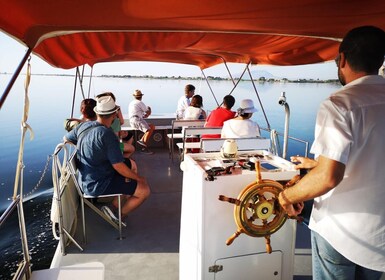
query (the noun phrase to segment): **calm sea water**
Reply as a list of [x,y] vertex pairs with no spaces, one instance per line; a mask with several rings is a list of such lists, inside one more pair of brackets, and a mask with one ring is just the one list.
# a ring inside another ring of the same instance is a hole
[[[74,83],[74,77],[54,76],[32,76],[29,92],[30,104],[28,123],[32,128],[34,133],[34,139],[30,141],[28,132],[25,142],[24,163],[24,180],[25,194],[30,197],[36,197],[26,203],[28,215],[28,230],[33,233],[31,237],[33,263],[36,270],[39,266],[40,256],[46,247],[54,247],[49,223],[50,191],[52,190],[51,165],[50,161],[46,174],[36,190],[32,193],[41,177],[47,163],[47,159],[53,152],[65,133],[63,126],[64,119],[70,117]],[[285,114],[284,107],[277,104],[281,92],[285,92],[291,112],[289,135],[312,143],[313,139],[316,112],[321,101],[339,88],[338,84],[306,84],[284,83],[255,83],[267,116],[270,126],[280,132],[284,131]],[[135,79],[106,78],[93,78],[90,87],[90,98],[105,91],[111,91],[116,95],[118,103],[126,114],[135,89],[140,89],[144,94],[143,101],[152,108],[153,114],[171,113],[175,112],[177,100],[183,94],[185,84],[190,83],[196,85],[196,94],[202,95],[204,100],[204,109],[211,110],[217,106],[216,102],[205,81],[183,80]],[[8,198],[12,196],[15,172],[21,132],[20,123],[22,116],[24,93],[23,81],[25,77],[20,76],[0,112],[0,129],[1,133],[0,142],[0,212],[9,204]],[[252,84],[246,81],[240,83],[233,93],[236,100],[235,108],[237,108],[241,99],[250,98],[254,100],[255,106],[260,110],[252,117],[263,127],[267,127],[267,123],[264,117]],[[0,229],[0,267],[4,267],[5,258],[10,253],[20,250],[15,247],[18,237],[10,231]],[[229,81],[215,81],[210,84],[218,102],[233,89],[233,84]],[[295,154],[302,154],[304,146],[289,142],[288,156]],[[11,76],[7,75],[0,75],[0,91],[3,91]],[[79,116],[79,105],[82,98],[78,89],[74,115]],[[83,82],[86,97],[88,96],[89,80]],[[0,279],[8,279],[2,277],[0,272]]]

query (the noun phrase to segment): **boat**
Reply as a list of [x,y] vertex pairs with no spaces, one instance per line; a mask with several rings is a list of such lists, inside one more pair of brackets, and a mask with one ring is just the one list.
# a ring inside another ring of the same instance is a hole
[[[248,65],[300,65],[331,61],[338,53],[339,43],[346,32],[352,28],[363,25],[374,25],[385,29],[385,2],[376,0],[368,1],[351,1],[299,0],[294,3],[283,1],[207,1],[199,0],[187,3],[173,0],[156,1],[152,0],[122,1],[36,1],[18,0],[12,1],[0,0],[1,5],[0,30],[26,46],[26,52],[0,99],[0,109],[4,105],[14,83],[32,52],[54,67],[72,69],[87,65],[91,67],[106,62],[133,61],[150,61],[192,64],[203,70],[218,64],[239,63],[246,65],[244,73],[249,72]],[[187,222],[182,218],[183,198],[182,183],[188,171],[181,172],[178,165],[169,160],[168,149],[164,148],[150,160],[138,154],[134,156],[138,162],[143,161],[141,172],[150,180],[150,185],[154,186],[150,200],[137,210],[124,233],[126,238],[119,240],[110,237],[118,234],[115,229],[102,221],[93,212],[87,212],[87,244],[78,243],[81,233],[65,232],[61,225],[61,240],[49,270],[32,272],[26,237],[27,230],[23,221],[23,201],[20,180],[21,173],[19,169],[15,175],[15,192],[13,200],[1,219],[6,219],[11,211],[18,209],[24,260],[14,275],[14,279],[58,279],[64,275],[72,278],[79,272],[90,273],[97,279],[198,279],[204,275],[194,271],[198,276],[181,276],[179,265],[180,236],[182,224]],[[309,250],[296,250],[296,258],[291,260],[292,268],[285,265],[287,273],[273,273],[274,279],[311,277],[309,258]],[[220,267],[215,265],[212,279],[230,279],[221,277],[227,273],[218,274]],[[250,272],[246,272],[237,279],[248,279]],[[265,258],[264,267],[270,266],[271,258]],[[28,128],[24,126],[22,132],[22,142]],[[72,240],[67,248],[63,237]],[[195,157],[187,155],[187,161],[193,162]],[[22,162],[22,148],[19,153],[19,162]],[[298,268],[301,264],[305,267],[301,273]],[[161,181],[163,188],[156,188]],[[234,87],[240,79],[234,79]],[[262,271],[255,271],[257,277]],[[24,121],[28,118],[28,109]]]

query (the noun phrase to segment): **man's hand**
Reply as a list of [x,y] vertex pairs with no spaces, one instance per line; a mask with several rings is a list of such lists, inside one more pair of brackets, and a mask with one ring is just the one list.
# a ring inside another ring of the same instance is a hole
[[316,160],[308,158],[309,157],[293,156],[291,157],[290,158],[291,162],[296,163],[300,163],[295,166],[295,169],[311,169],[315,167],[318,163]]
[[293,204],[289,201],[285,195],[284,191],[283,191],[279,194],[278,199],[278,200],[281,206],[288,215],[290,217],[294,216],[298,216],[302,211],[304,207],[304,203],[302,202],[295,203]]
[[148,118],[146,117],[150,116],[152,111],[151,112],[151,107],[149,106],[147,106],[147,111],[145,113],[144,118]]

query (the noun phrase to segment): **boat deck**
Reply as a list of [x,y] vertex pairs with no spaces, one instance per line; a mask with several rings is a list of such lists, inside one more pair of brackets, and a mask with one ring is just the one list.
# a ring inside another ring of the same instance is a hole
[[[57,267],[67,266],[81,263],[102,262],[105,267],[105,279],[112,279],[116,280],[123,279],[162,279],[166,280],[179,279],[179,239],[183,173],[179,167],[179,160],[174,158],[174,164],[170,161],[167,149],[154,149],[155,155],[146,155],[136,152],[133,157],[137,162],[139,173],[147,178],[152,192],[148,200],[131,214],[127,219],[127,227],[123,229],[124,240],[118,240],[118,231],[105,222],[86,206],[87,245],[82,243],[81,230],[81,221],[79,220],[75,238],[85,250],[82,252],[72,244],[67,248],[66,256],[61,256],[60,249],[57,250],[52,266]],[[299,254],[296,258],[295,279],[311,279],[311,276],[302,276],[311,274],[311,268],[308,237],[308,232],[306,226],[299,226],[297,232],[303,236],[298,238]]]

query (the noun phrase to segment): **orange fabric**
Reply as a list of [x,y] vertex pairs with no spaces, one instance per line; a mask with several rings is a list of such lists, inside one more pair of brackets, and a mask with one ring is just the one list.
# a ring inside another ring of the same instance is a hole
[[364,5],[361,0],[302,0],[290,1],[246,0],[240,1],[214,0],[210,1],[202,0],[189,1],[171,0],[125,0],[121,1],[67,0],[46,1],[42,0],[0,0],[0,28],[26,45],[34,49],[35,53],[55,67],[70,68],[84,64],[93,64],[105,61],[160,61],[184,63],[197,65],[203,69],[222,62],[233,62],[281,65],[293,65],[314,63],[333,59],[337,55],[338,41],[351,28],[361,25],[375,25],[385,29],[385,0],[367,0]]

